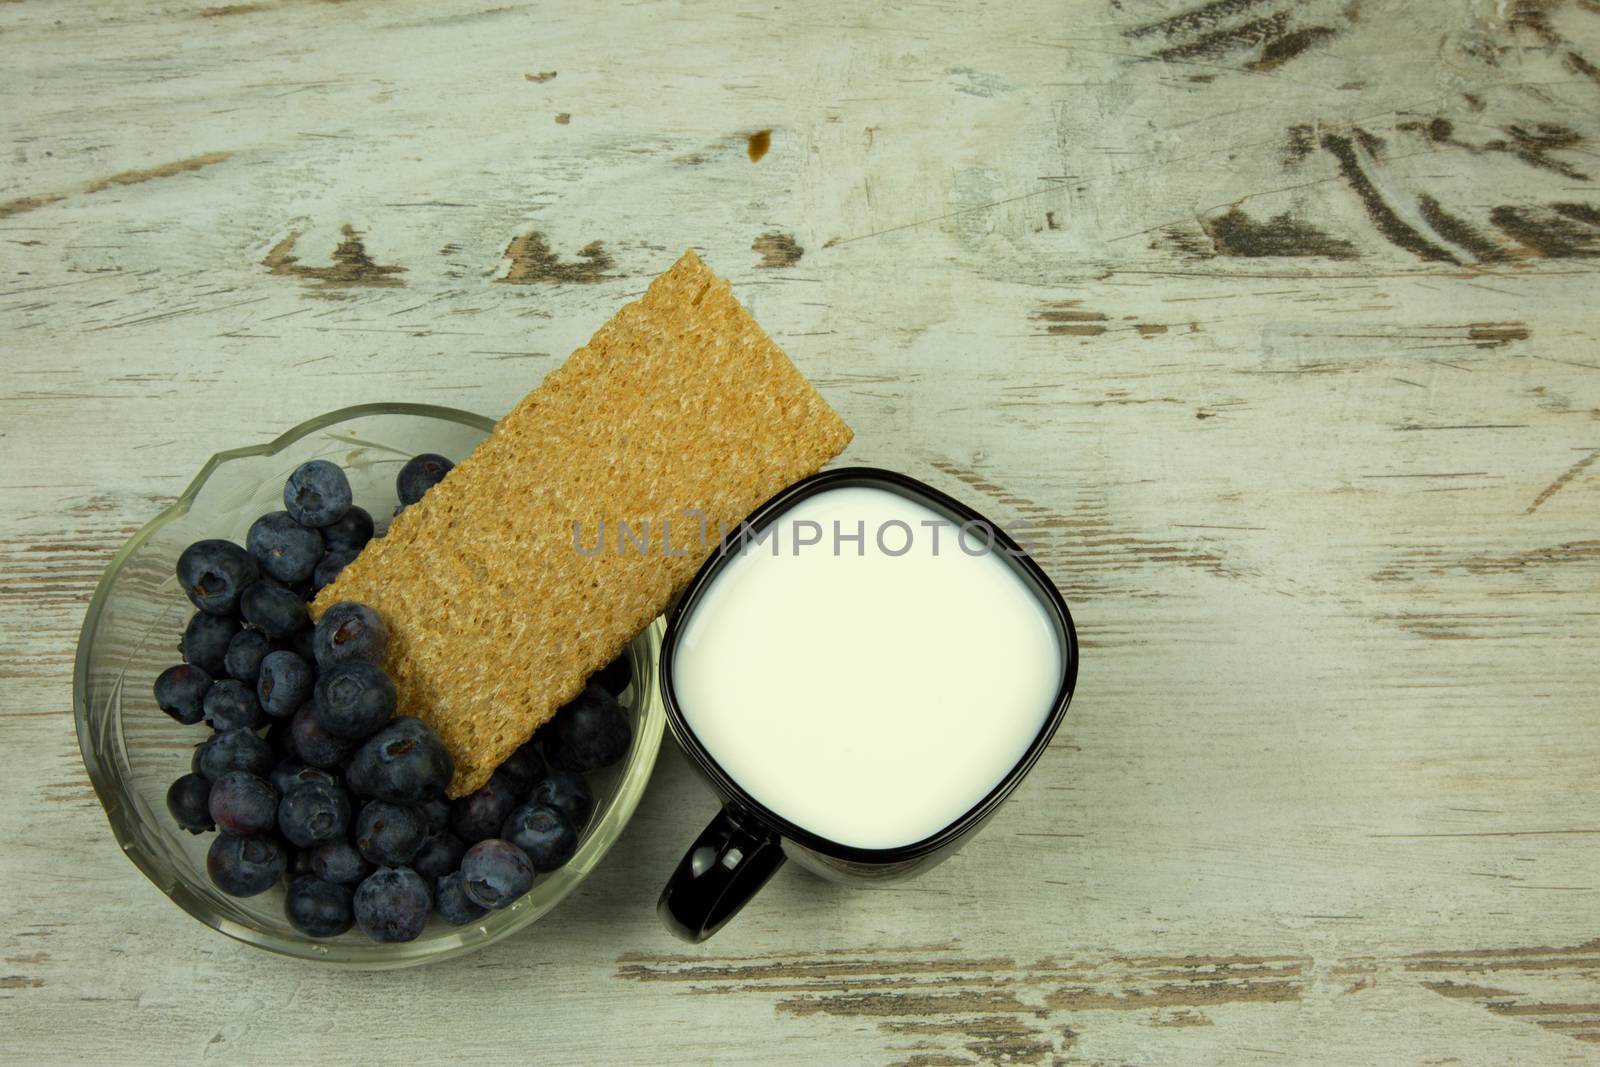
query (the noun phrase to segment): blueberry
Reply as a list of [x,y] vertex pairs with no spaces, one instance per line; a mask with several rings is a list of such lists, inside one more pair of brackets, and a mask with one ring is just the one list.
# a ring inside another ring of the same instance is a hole
[[593,674],[589,680],[598,685],[614,696],[620,697],[632,681],[632,663],[629,654],[626,650],[606,666]]
[[263,660],[256,688],[256,696],[264,712],[274,718],[286,718],[312,697],[316,678],[312,667],[295,653],[286,649],[270,652]]
[[263,736],[275,757],[280,760],[291,759],[298,761],[298,756],[294,750],[291,726],[291,719],[271,720]]
[[267,776],[276,762],[272,749],[263,739],[247,729],[236,729],[215,734],[197,748],[194,766],[198,772],[214,783],[230,771],[241,770],[259,776]]
[[430,832],[437,832],[448,827],[451,807],[450,802],[441,796],[418,806],[418,811],[422,814]]
[[415,809],[381,801],[372,801],[363,806],[355,822],[355,844],[365,859],[377,865],[393,867],[410,863],[419,850],[427,834],[425,820]]
[[395,687],[379,666],[360,660],[341,661],[323,670],[315,684],[314,712],[320,725],[333,735],[354,739],[366,738],[381,729],[393,716],[397,699]]
[[178,582],[195,606],[208,614],[227,615],[236,612],[243,589],[258,577],[258,567],[253,557],[240,546],[222,539],[208,539],[193,543],[180,554],[175,568]]
[[228,678],[213,683],[206,692],[202,705],[204,716],[218,732],[241,729],[252,730],[261,723],[262,711],[252,687],[236,679]]
[[265,574],[284,583],[298,583],[309,579],[324,550],[323,534],[298,522],[285,511],[274,511],[261,516],[250,527],[246,537],[246,547]]
[[396,480],[396,489],[401,508],[417,503],[426,492],[444,478],[455,465],[449,460],[439,454],[425,453],[414,457],[401,468]]
[[508,817],[503,828],[503,836],[525,852],[533,869],[541,874],[556,870],[571,859],[578,847],[578,834],[562,812],[552,807],[525,803]]
[[207,690],[212,684],[208,673],[195,665],[183,664],[167,668],[156,679],[153,690],[157,705],[167,714],[181,724],[192,725],[204,719],[203,700]]
[[521,746],[502,762],[496,774],[505,777],[519,796],[525,794],[548,773],[544,760],[532,742]]
[[347,931],[354,925],[353,903],[353,890],[348,886],[322,880],[310,875],[302,875],[291,882],[285,900],[285,915],[295,928],[308,936],[320,938],[334,937]]
[[207,858],[207,871],[212,883],[224,892],[237,897],[253,896],[272,888],[279,880],[287,867],[288,857],[284,849],[274,839],[266,837],[243,837],[224,832],[218,835],[210,847]]
[[332,839],[342,839],[349,827],[350,817],[350,802],[345,792],[340,786],[310,781],[283,795],[277,809],[277,826],[284,837],[301,848],[307,848]]
[[454,833],[469,844],[499,836],[501,826],[517,803],[517,793],[511,781],[497,770],[485,785],[473,793],[454,800],[452,804],[450,825]]
[[552,807],[562,812],[574,828],[580,831],[587,825],[594,802],[593,792],[587,781],[582,775],[567,771],[554,771],[535,785],[528,798],[530,804]]
[[338,784],[337,779],[326,770],[312,767],[292,755],[278,763],[270,772],[269,779],[281,794],[287,794],[302,785],[313,783],[319,783],[332,786]]
[[441,918],[451,925],[459,926],[476,921],[486,914],[488,909],[481,907],[466,896],[464,885],[464,876],[459,870],[437,879],[436,908]]
[[286,866],[285,878],[291,882],[299,876],[312,874],[311,857],[311,850],[303,848],[290,848],[286,850],[289,854],[289,860]]
[[279,643],[279,649],[292,652],[315,669],[315,657],[312,643],[313,631],[312,626],[307,626]]
[[329,840],[309,850],[312,871],[322,880],[349,885],[354,885],[365,879],[374,869],[350,842],[343,840]]
[[361,882],[354,894],[353,907],[356,922],[369,939],[382,943],[411,941],[421,935],[431,910],[431,896],[428,884],[414,871],[406,867],[386,868],[378,870]]
[[516,845],[503,839],[491,838],[472,845],[464,855],[461,868],[466,896],[481,907],[496,909],[508,906],[532,887],[535,872],[526,853]]
[[384,729],[361,745],[347,768],[347,781],[354,792],[360,795],[401,804],[420,805],[442,797],[453,775],[453,760],[437,734],[417,718],[394,718]]
[[326,551],[330,553],[337,551],[355,553],[365,546],[373,537],[375,528],[373,519],[369,512],[359,506],[352,506],[342,518],[321,529],[321,535]]
[[224,659],[225,669],[228,676],[243,682],[253,687],[258,679],[262,659],[273,649],[272,644],[265,635],[255,629],[244,629],[235,634],[228,644]]
[[262,580],[253,583],[246,588],[240,599],[240,613],[246,622],[259,629],[268,637],[278,639],[288,638],[309,623],[304,599],[284,586],[269,580]]
[[290,721],[291,742],[294,754],[304,762],[312,766],[326,769],[335,768],[349,757],[354,743],[328,733],[317,723],[312,704],[308,702],[298,709]]
[[232,639],[240,630],[240,624],[233,618],[198,612],[188,621],[179,646],[184,661],[202,669],[214,679],[226,675],[226,653]]
[[616,698],[592,682],[573,701],[559,709],[545,729],[543,745],[545,757],[552,768],[583,772],[614,763],[627,753],[632,737],[631,725]]
[[425,839],[409,865],[430,883],[458,869],[468,844],[448,831],[441,831],[432,834]]
[[352,550],[336,550],[326,554],[314,570],[312,583],[313,591],[317,592],[334,581],[348,564],[355,559],[358,553]]
[[285,508],[297,523],[310,527],[326,527],[340,520],[352,505],[352,492],[348,479],[338,466],[326,460],[312,460],[302,464],[293,471],[285,485],[283,499]]
[[386,649],[389,635],[387,627],[376,611],[365,605],[343,600],[329,606],[317,621],[313,638],[313,648],[317,665],[323,671],[341,662],[353,660],[381,663]]
[[227,772],[215,780],[209,795],[209,810],[213,820],[223,832],[244,836],[269,833],[276,826],[279,792],[266,780],[247,771],[236,770]]
[[197,834],[211,830],[215,825],[209,810],[209,798],[212,786],[208,780],[199,774],[191,773],[182,776],[173,782],[167,793],[166,802],[169,812],[180,826],[192,833]]

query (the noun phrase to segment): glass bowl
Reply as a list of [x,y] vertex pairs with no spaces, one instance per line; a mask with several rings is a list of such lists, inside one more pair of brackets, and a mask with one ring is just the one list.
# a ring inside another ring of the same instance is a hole
[[589,776],[597,800],[577,853],[565,867],[540,879],[525,897],[469,926],[451,927],[435,916],[419,940],[399,944],[372,944],[357,929],[335,939],[313,940],[294,929],[284,917],[282,887],[245,899],[231,898],[210,884],[204,865],[212,834],[192,835],[178,827],[164,806],[169,783],[188,771],[193,746],[210,734],[206,725],[181,726],[157,708],[151,692],[155,677],[178,659],[177,643],[193,610],[174,577],[175,559],[186,545],[203,538],[226,538],[242,544],[249,524],[266,511],[280,510],[282,485],[296,465],[323,457],[345,468],[357,503],[371,512],[382,530],[397,501],[393,480],[400,466],[415,454],[431,451],[459,461],[489,432],[494,421],[468,412],[426,405],[374,404],[341,409],[304,422],[268,444],[218,453],[207,462],[179,499],[131,538],[113,558],[92,597],[78,644],[74,675],[74,706],[79,743],[86,768],[118,843],[136,866],[180,907],[202,923],[249,945],[305,959],[370,968],[398,967],[459,955],[492,943],[530,925],[564,898],[606,854],[635,810],[658,754],[665,719],[655,675],[663,624],[659,619],[631,643],[633,678],[622,698],[633,724],[633,746],[625,759]]

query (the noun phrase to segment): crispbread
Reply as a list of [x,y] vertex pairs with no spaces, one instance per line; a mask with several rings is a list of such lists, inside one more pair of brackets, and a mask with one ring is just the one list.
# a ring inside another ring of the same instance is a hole
[[[668,606],[716,544],[719,525],[732,527],[772,494],[819,469],[850,442],[851,431],[699,258],[689,251],[637,301],[627,305],[496,425],[490,436],[353,561],[313,602],[312,615],[343,599],[368,603],[387,620],[392,635],[385,666],[398,687],[399,714],[418,716],[439,732],[456,762],[449,795],[457,797],[481,787],[496,767]],[[619,522],[650,537],[644,552],[620,532]]]

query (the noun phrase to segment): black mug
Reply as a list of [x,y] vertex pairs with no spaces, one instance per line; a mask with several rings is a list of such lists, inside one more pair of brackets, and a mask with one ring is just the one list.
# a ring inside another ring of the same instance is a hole
[[[724,806],[684,855],[658,900],[658,914],[671,932],[691,942],[704,941],[725,925],[789,858],[829,880],[866,883],[916,875],[950,856],[990,819],[1040,757],[1064,717],[1074,690],[1079,655],[1069,609],[1048,577],[1005,531],[957,500],[908,476],[882,469],[857,467],[825,471],[795,484],[764,503],[704,563],[672,611],[660,653],[660,680],[670,729],[699,772],[718,793]],[[930,509],[957,524],[979,523],[993,533],[993,546],[1035,596],[1055,629],[1061,655],[1061,674],[1053,702],[1038,732],[1023,754],[993,789],[967,812],[932,835],[908,845],[890,848],[864,848],[840,844],[794,823],[763,806],[725,772],[698,739],[681,710],[673,679],[674,655],[687,622],[723,567],[738,557],[745,543],[803,500],[822,491],[851,486],[888,490]]]

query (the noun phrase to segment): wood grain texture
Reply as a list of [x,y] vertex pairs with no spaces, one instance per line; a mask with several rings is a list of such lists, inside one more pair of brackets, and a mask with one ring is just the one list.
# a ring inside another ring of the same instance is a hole
[[[1107,0],[1066,5],[657,3],[570,10],[514,0],[124,5],[1,3],[0,438],[5,444],[0,581],[0,1058],[19,1062],[393,1060],[889,1063],[1594,1063],[1600,1034],[1600,656],[1600,356],[1594,295],[1600,245],[1600,11],[1592,1]],[[1075,610],[1084,650],[1078,699],[1052,750],[985,834],[926,878],[873,891],[848,891],[787,870],[713,943],[686,950],[656,925],[653,896],[713,803],[670,750],[624,839],[578,892],[531,932],[466,959],[412,972],[344,976],[264,956],[200,929],[119,856],[80,765],[70,714],[70,661],[84,606],[108,557],[219,449],[268,438],[307,416],[356,401],[427,400],[500,415],[687,246],[705,257],[857,431],[846,458],[920,475],[1024,531]]]

